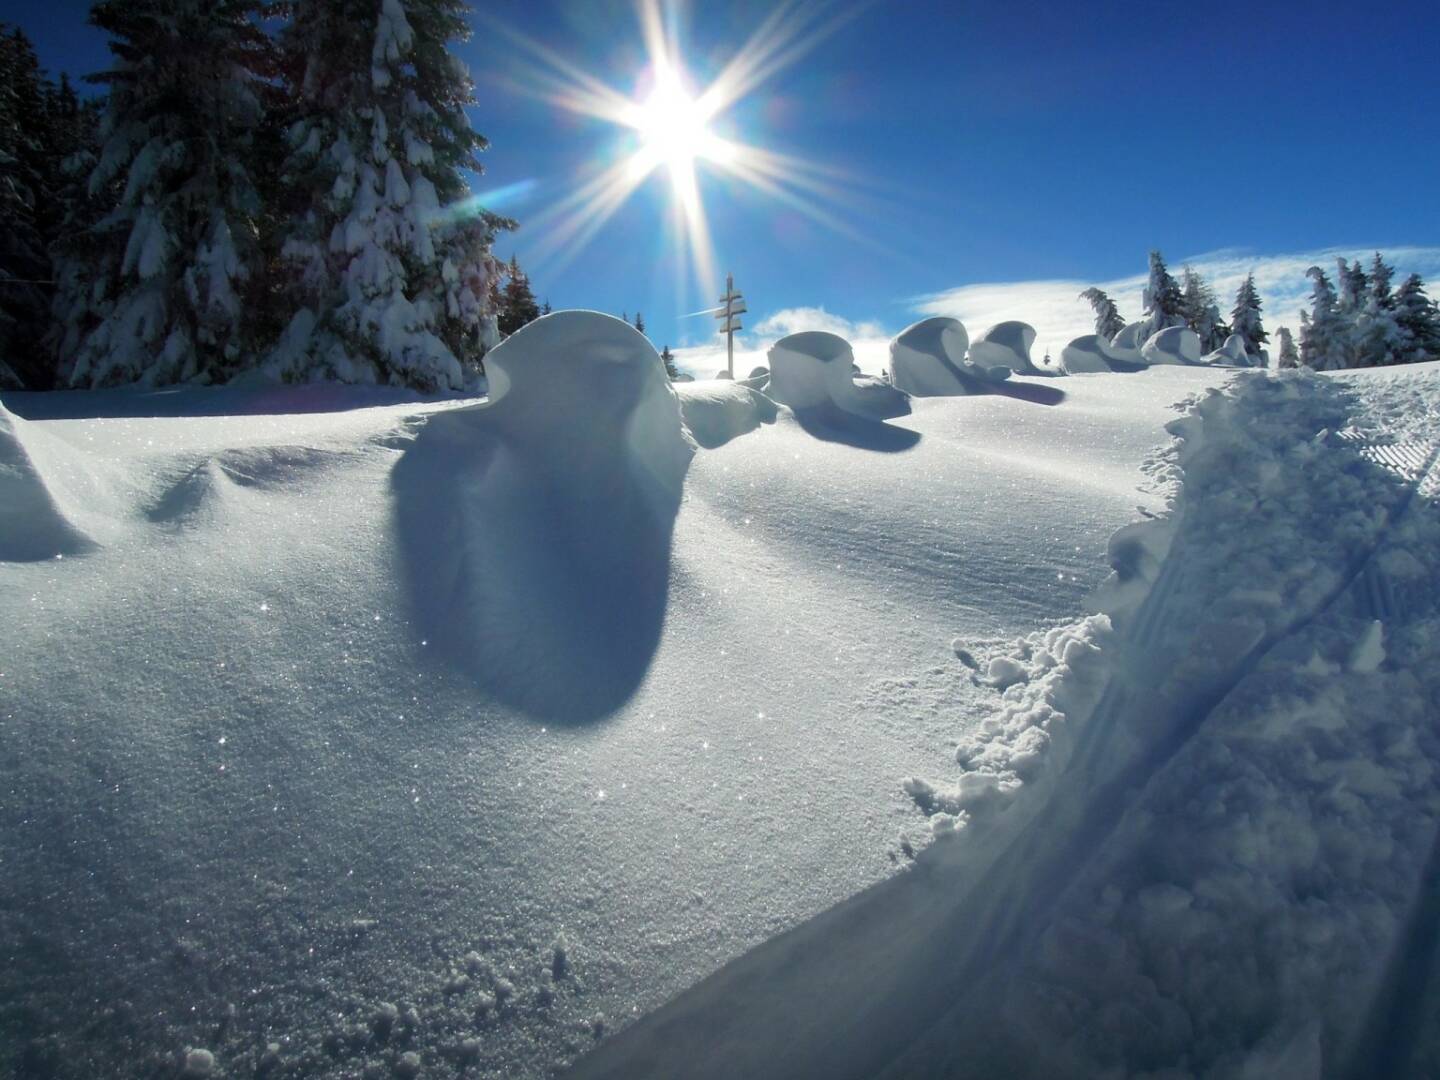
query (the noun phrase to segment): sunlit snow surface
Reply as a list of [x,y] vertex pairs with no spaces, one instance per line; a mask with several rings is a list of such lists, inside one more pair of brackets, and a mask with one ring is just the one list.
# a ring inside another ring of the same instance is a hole
[[[429,416],[456,403],[386,403],[363,391],[294,391],[272,399],[217,391],[134,398],[6,395],[26,455],[0,463],[4,481],[50,502],[25,551],[51,537],[61,558],[0,561],[0,618],[9,631],[0,669],[0,1048],[0,1070],[64,1075],[175,1075],[190,1050],[207,1049],[227,1075],[265,1068],[342,1077],[419,1053],[428,1075],[543,1076],[743,952],[895,872],[930,829],[901,780],[954,770],[953,744],[995,707],[955,650],[988,657],[1014,638],[1082,615],[1107,570],[1107,538],[1162,495],[1136,492],[1176,400],[1225,380],[1225,372],[1171,367],[1138,373],[1013,382],[1019,393],[915,402],[913,414],[882,424],[805,424],[787,414],[693,458],[674,525],[663,620],[648,672],[617,712],[584,721],[501,705],[476,672],[439,655],[421,631],[398,536],[405,527],[392,473]],[[576,665],[564,653],[530,658],[540,678],[569,679]],[[98,403],[99,410],[167,416],[45,419]]]

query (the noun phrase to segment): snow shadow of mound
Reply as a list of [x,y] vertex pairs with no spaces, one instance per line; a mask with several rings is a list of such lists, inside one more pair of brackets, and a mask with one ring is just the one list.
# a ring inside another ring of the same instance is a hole
[[32,443],[44,441],[38,432],[26,430],[24,421],[15,417],[0,404],[0,561],[30,562],[83,553],[94,549],[96,545],[85,533],[71,522],[52,492],[32,452]]
[[910,450],[921,441],[921,435],[915,431],[853,414],[827,403],[791,411],[797,424],[811,436],[823,441],[838,443],[870,451],[894,453]]
[[591,312],[562,312],[536,320],[487,355],[493,397],[484,404],[433,415],[391,473],[396,533],[404,578],[421,639],[447,663],[468,675],[498,701],[548,723],[583,723],[603,718],[624,704],[642,682],[657,647],[668,597],[672,532],[694,446],[684,432],[677,401],[654,349],[637,330],[616,318]]
[[996,383],[988,385],[978,393],[988,395],[1003,396],[1040,405],[1053,406],[1061,404],[1066,398],[1066,392],[1054,386],[1010,380],[1002,383]]

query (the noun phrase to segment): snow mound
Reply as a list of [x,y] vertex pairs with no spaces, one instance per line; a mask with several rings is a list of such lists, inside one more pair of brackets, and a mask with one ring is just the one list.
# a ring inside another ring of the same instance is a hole
[[1062,349],[1061,358],[1061,366],[1066,373],[1072,375],[1084,373],[1108,372],[1112,370],[1109,344],[1100,335],[1090,334],[1075,338]]
[[472,676],[495,697],[539,718],[573,722],[595,719],[617,709],[635,691],[655,652],[666,602],[671,534],[694,444],[684,431],[679,404],[654,347],[633,326],[605,314],[567,310],[544,317],[519,330],[485,357],[492,395],[484,404],[433,414],[393,470],[396,528],[415,617],[430,648]]
[[1036,336],[1035,328],[1027,323],[1011,320],[995,324],[979,335],[970,347],[970,362],[982,370],[1004,368],[1017,374],[1030,375],[1050,375],[1055,373],[1036,366],[1031,358],[1031,349]]
[[714,449],[765,424],[774,422],[778,412],[778,405],[750,385],[754,378],[736,382],[720,381],[691,384],[675,388],[686,427],[695,441],[703,448]]
[[916,396],[962,396],[977,392],[974,377],[962,370],[969,345],[967,332],[959,320],[943,317],[933,317],[919,321],[899,333],[890,343],[890,371],[893,384],[899,389]]
[[1110,355],[1127,363],[1138,364],[1145,364],[1145,357],[1140,356],[1140,349],[1146,341],[1142,336],[1145,331],[1145,323],[1128,323],[1110,342]]
[[869,420],[881,420],[909,414],[908,394],[885,381],[866,376],[856,377],[853,349],[845,339],[825,331],[807,331],[783,337],[767,350],[771,377],[768,396],[796,411],[823,414],[833,420],[843,419],[842,414]]
[[1201,343],[1198,335],[1187,327],[1177,326],[1160,330],[1147,340],[1141,350],[1143,360],[1149,364],[1198,364],[1201,359]]
[[1206,355],[1202,359],[1203,363],[1239,366],[1251,366],[1251,360],[1246,351],[1244,338],[1237,334],[1230,334],[1221,347]]
[[41,464],[32,453],[31,444],[43,444],[44,437],[0,404],[0,561],[36,561],[85,552],[95,546],[94,541],[73,523],[53,492]]

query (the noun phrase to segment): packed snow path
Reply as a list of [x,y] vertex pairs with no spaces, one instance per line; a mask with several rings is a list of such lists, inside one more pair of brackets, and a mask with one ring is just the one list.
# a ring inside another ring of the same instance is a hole
[[[480,673],[434,655],[418,623],[399,537],[419,534],[395,488],[395,467],[442,404],[357,407],[375,396],[322,390],[272,399],[233,393],[8,397],[28,467],[7,472],[54,511],[52,539],[73,545],[62,560],[0,562],[2,615],[14,631],[0,683],[0,764],[0,933],[15,945],[0,977],[0,1021],[15,1061],[62,1075],[173,1073],[186,1048],[208,1048],[226,1071],[264,1066],[338,1077],[420,1053],[428,1073],[538,1077],[748,949],[892,873],[903,839],[926,831],[901,777],[945,777],[952,743],[990,713],[994,690],[973,685],[950,642],[976,653],[1080,613],[1104,574],[1107,537],[1135,516],[1140,469],[1177,400],[1220,379],[1213,370],[1176,369],[1017,385],[984,397],[916,402],[914,415],[882,425],[778,421],[694,457],[673,526],[666,604],[649,668],[613,716],[585,719],[504,705]],[[78,403],[172,417],[45,420]],[[536,670],[567,676],[564,656],[539,657]]]

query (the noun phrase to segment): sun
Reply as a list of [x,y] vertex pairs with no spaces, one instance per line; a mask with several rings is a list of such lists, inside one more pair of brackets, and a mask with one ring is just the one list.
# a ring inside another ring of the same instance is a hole
[[654,85],[645,99],[628,110],[624,121],[638,133],[641,146],[630,162],[632,174],[642,178],[658,167],[666,168],[675,184],[683,185],[689,182],[697,158],[722,163],[733,156],[729,144],[714,134],[708,126],[716,110],[703,100],[691,96],[678,73],[667,65],[661,65],[656,72]]
[[858,2],[847,12],[835,13],[832,3],[781,0],[701,93],[693,94],[677,41],[678,0],[634,0],[648,64],[640,73],[637,94],[629,97],[498,19],[491,24],[539,62],[527,71],[535,95],[575,114],[600,119],[625,130],[628,135],[577,176],[566,194],[529,220],[528,227],[541,238],[532,252],[532,266],[550,259],[552,270],[575,256],[652,174],[663,171],[670,177],[670,234],[681,253],[686,247],[701,294],[714,294],[720,279],[699,181],[702,163],[761,192],[791,210],[847,235],[859,235],[847,221],[822,207],[824,202],[846,203],[844,185],[854,180],[839,170],[718,135],[714,128],[736,103],[804,55],[862,8]]

